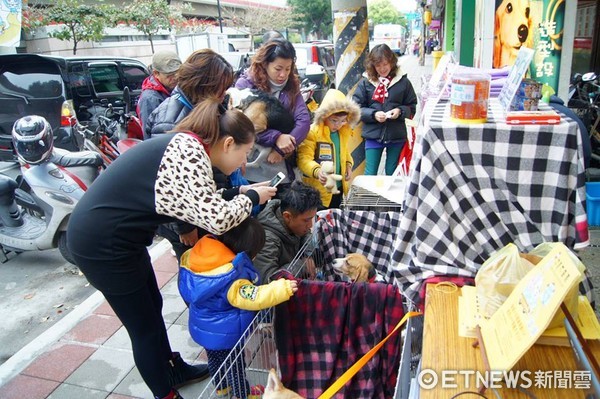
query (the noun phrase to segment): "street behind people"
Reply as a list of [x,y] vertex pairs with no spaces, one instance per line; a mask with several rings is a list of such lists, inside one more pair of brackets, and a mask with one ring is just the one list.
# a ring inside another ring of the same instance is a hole
[[279,190],[283,192],[300,173],[296,167],[296,149],[306,137],[310,126],[310,116],[308,110],[300,93],[298,77],[294,74],[296,53],[292,44],[284,39],[272,39],[257,50],[249,70],[239,78],[235,84],[236,88],[241,89],[248,88],[260,90],[278,99],[294,116],[295,126],[288,135],[273,129],[268,129],[258,134],[256,144],[271,149],[265,163],[271,166],[263,168],[264,174],[260,170],[252,175],[248,172],[248,181],[261,181],[270,179],[278,172],[282,172],[287,176]]
[[[314,119],[307,137],[298,148],[298,166],[304,175],[303,181],[319,190],[323,206],[329,208],[340,208],[342,201],[342,197],[347,194],[353,166],[353,161],[350,148],[348,144],[353,132],[353,127],[360,119],[360,108],[355,102],[347,98],[341,91],[334,89],[329,89],[318,109],[314,114]],[[334,162],[334,174],[342,175],[342,180],[336,181],[338,194],[333,195],[331,190],[327,190],[324,186],[327,182],[327,175],[323,172],[321,167],[323,162]]]
[[366,70],[353,95],[353,100],[361,107],[362,136],[365,140],[365,158],[366,162],[365,175],[377,175],[384,148],[386,152],[385,175],[392,175],[397,166],[401,150],[406,141],[407,133],[405,118],[412,118],[416,111],[417,97],[413,87],[407,76],[398,65],[398,58],[386,44],[381,44],[374,47],[367,56],[365,63]]
[[[189,330],[194,341],[206,349],[210,373],[215,385],[217,397],[228,397],[232,395],[237,398],[260,399],[262,391],[257,387],[250,387],[245,374],[246,364],[243,356],[229,357],[233,349],[251,323],[258,310],[269,308],[288,300],[297,290],[297,281],[279,279],[261,286],[258,272],[251,261],[262,248],[265,242],[265,230],[257,219],[249,218],[219,237],[207,235],[200,239],[193,248],[183,255],[179,275],[179,290],[183,298],[189,305]],[[226,363],[222,373],[217,372]]]
[[[255,259],[254,263],[261,276],[261,280],[265,282],[270,281],[271,277],[279,270],[287,267],[299,252],[305,242],[309,238],[317,210],[322,206],[319,192],[314,188],[300,181],[295,181],[290,185],[289,189],[283,192],[280,199],[275,199],[268,202],[265,208],[259,215],[258,219],[265,229],[266,235],[266,243]],[[313,265],[309,265],[311,270],[307,270],[307,277],[315,278],[315,271]]]
[[253,145],[255,136],[252,122],[237,109],[220,113],[220,99],[210,98],[198,105],[175,129],[180,133],[165,135],[141,143],[121,155],[93,184],[78,203],[70,218],[67,234],[68,246],[77,265],[92,285],[102,293],[128,332],[131,341],[135,363],[144,381],[156,398],[181,398],[175,387],[208,377],[208,368],[204,364],[193,366],[184,362],[179,353],[172,351],[162,314],[162,298],[147,248],[152,242],[156,228],[161,224],[177,219],[199,226],[214,234],[220,235],[239,224],[249,216],[253,206],[265,202],[275,194],[276,188],[266,186],[252,187],[244,186],[221,193],[217,191],[212,176],[211,164],[230,174],[245,162],[247,153]]
[[159,106],[164,100],[170,96],[177,83],[177,72],[182,64],[177,53],[169,50],[159,50],[153,55],[151,67],[152,71],[152,75],[146,78],[142,84],[142,91],[137,104],[137,113],[140,119],[143,129],[151,112]]

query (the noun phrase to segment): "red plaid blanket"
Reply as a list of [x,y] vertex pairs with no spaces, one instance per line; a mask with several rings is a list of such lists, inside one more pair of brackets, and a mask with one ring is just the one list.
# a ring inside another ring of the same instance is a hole
[[[322,282],[303,280],[299,282],[299,290],[291,299],[276,308],[275,329],[283,384],[307,398],[316,398],[335,381],[362,356],[385,337],[403,317],[402,297],[396,287],[386,284],[353,284],[334,282]],[[373,358],[337,393],[336,398],[376,398],[381,399],[393,397],[396,382],[401,350],[401,335],[397,334],[389,340]]]

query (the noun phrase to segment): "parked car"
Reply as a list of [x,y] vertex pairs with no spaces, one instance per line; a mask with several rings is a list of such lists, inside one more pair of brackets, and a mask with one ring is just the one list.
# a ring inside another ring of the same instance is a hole
[[323,81],[313,95],[315,99],[319,104],[328,88],[335,88],[335,70],[336,68],[334,54],[334,47],[333,42],[321,40],[319,41],[313,41],[305,43],[293,43],[296,50],[296,65],[301,81],[307,78],[306,73],[307,65],[314,64],[322,66],[325,72]]
[[109,104],[123,105],[123,88],[129,87],[131,94],[131,106],[133,110],[141,91],[142,82],[150,74],[145,64],[135,59],[122,57],[64,57],[30,54],[0,55],[0,110],[0,161],[10,161],[15,159],[11,139],[11,131],[15,120],[26,115],[36,114],[45,117],[52,126],[55,138],[54,143],[58,147],[74,151],[81,149],[83,139],[72,127],[75,123],[74,116],[80,122],[86,124],[93,130],[97,124],[97,115],[103,115]]
[[228,52],[222,52],[218,54],[222,55],[233,67],[234,71],[234,83],[244,71],[250,66],[252,57],[254,54],[254,52],[245,52],[232,51]]

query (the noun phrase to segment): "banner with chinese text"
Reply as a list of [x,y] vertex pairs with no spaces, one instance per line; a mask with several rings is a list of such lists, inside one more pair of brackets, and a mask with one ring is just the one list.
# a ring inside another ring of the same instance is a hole
[[505,0],[497,3],[495,15],[493,65],[496,69],[508,65],[513,65],[520,46],[532,48],[535,52],[529,71],[528,76],[542,83],[546,83],[557,91],[558,87],[559,73],[563,34],[565,0],[546,0],[512,1]]

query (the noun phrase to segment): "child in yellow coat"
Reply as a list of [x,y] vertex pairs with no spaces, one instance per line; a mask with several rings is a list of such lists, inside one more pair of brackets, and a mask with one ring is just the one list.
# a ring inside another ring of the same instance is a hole
[[[321,201],[326,208],[339,208],[342,201],[342,194],[347,194],[352,171],[353,161],[348,144],[350,138],[353,134],[353,126],[360,120],[360,108],[355,102],[345,96],[341,91],[334,89],[329,89],[314,115],[314,119],[307,137],[298,148],[297,163],[304,176],[304,182],[318,189],[321,195]],[[321,169],[321,163],[328,161],[334,162],[334,174],[342,175],[343,179],[337,183],[341,193],[333,196],[324,186],[327,180],[327,176]]]

